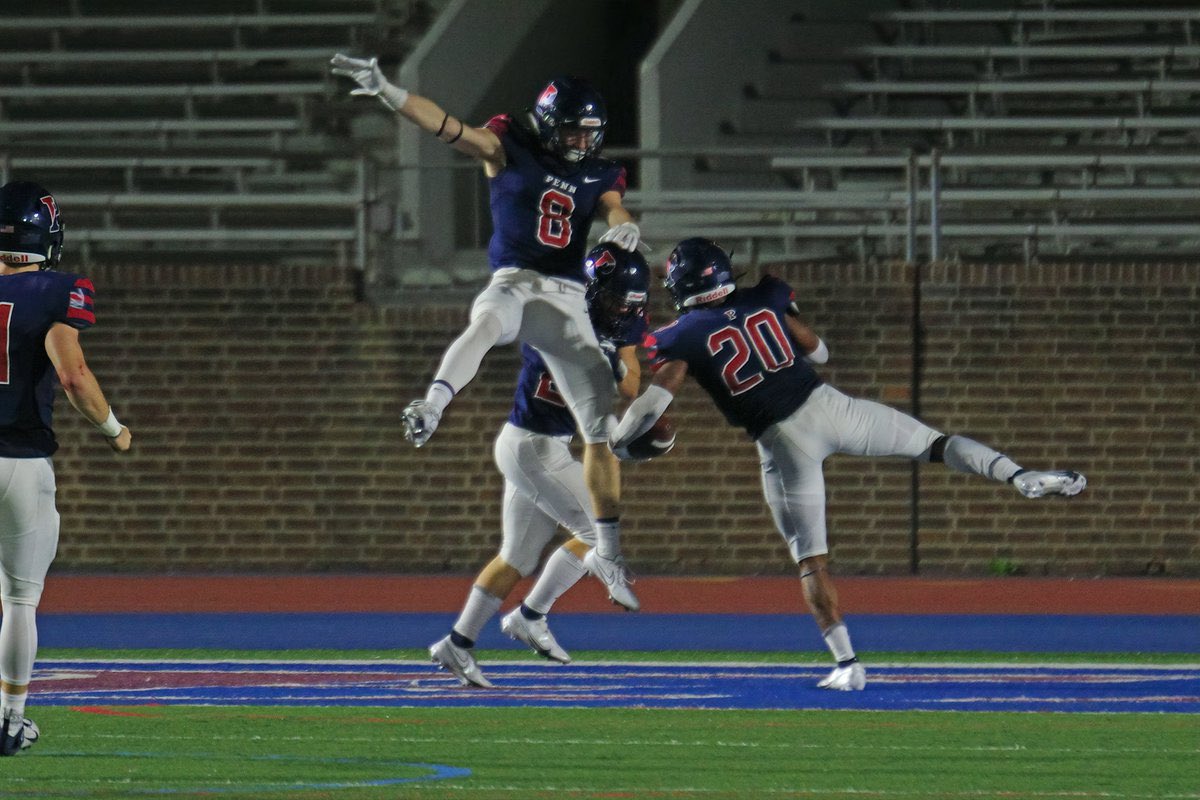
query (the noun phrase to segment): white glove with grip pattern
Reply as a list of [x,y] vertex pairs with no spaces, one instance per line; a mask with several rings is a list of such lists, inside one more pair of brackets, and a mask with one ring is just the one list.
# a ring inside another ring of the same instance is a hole
[[376,96],[387,106],[394,111],[399,111],[407,101],[410,92],[390,83],[384,76],[378,65],[378,60],[375,56],[368,59],[355,58],[337,52],[330,60],[332,74],[347,77],[359,84],[359,88],[351,90],[350,94],[354,96]]
[[611,242],[617,246],[629,252],[634,252],[639,244],[640,236],[640,230],[637,224],[633,222],[623,222],[608,229],[599,239],[599,243],[606,243]]

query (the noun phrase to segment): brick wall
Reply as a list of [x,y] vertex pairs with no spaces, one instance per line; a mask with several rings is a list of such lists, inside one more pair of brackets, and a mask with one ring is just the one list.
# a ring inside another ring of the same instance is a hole
[[[232,269],[214,266],[95,269],[99,326],[84,336],[89,360],[135,437],[136,457],[117,459],[61,399],[57,425],[63,446],[56,460],[63,527],[57,570],[162,572],[301,571],[473,572],[495,551],[501,484],[491,459],[491,440],[507,413],[518,361],[513,347],[491,353],[476,381],[455,401],[433,441],[418,452],[402,441],[396,420],[400,407],[423,392],[445,345],[467,319],[463,301],[384,310],[355,302],[350,274],[327,268]],[[927,332],[922,414],[932,425],[989,442],[1029,467],[1075,467],[1089,474],[1089,492],[1071,501],[1026,502],[1010,488],[928,465],[920,470],[920,564],[924,573],[978,575],[997,569],[1056,575],[1200,574],[1197,513],[1197,354],[1200,269],[1192,266],[937,267],[924,276],[922,312]],[[783,574],[793,570],[761,500],[755,448],[695,390],[675,403],[680,445],[667,459],[625,469],[627,553],[642,573]],[[910,407],[912,272],[903,266],[792,265],[774,269],[800,289],[800,305],[832,347],[832,361],[822,373],[847,393]],[[827,464],[831,542],[840,573],[906,573],[910,559],[911,471],[909,463],[834,456]]]

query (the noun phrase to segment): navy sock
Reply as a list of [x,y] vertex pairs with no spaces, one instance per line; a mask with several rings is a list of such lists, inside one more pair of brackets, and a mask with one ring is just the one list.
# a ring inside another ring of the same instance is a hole
[[859,660],[856,655],[855,657],[838,662],[837,665],[839,667],[845,667],[851,664],[859,662]]
[[544,615],[531,609],[523,603],[519,607],[521,615],[526,619],[531,620],[537,620],[543,618]]
[[472,648],[474,644],[474,640],[468,638],[462,635],[455,630],[452,630],[450,634],[451,642],[458,647],[466,649]]

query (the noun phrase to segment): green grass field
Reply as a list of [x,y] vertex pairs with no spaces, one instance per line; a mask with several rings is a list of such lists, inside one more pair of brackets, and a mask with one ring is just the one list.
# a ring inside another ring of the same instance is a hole
[[[43,740],[25,755],[0,762],[0,797],[72,798],[179,797],[322,798],[357,800],[392,798],[858,798],[1136,798],[1171,800],[1200,797],[1200,727],[1192,714],[1124,714],[810,711],[715,711],[623,709],[140,706],[79,710],[35,705],[28,709],[43,731]],[[421,651],[294,653],[216,653],[209,651],[116,652],[44,651],[42,658],[261,658],[418,658]],[[932,661],[1181,663],[1195,658],[1131,655],[887,654],[866,657],[881,661]],[[692,653],[669,655],[690,660],[789,660],[786,655]],[[470,769],[470,775],[430,780],[430,764]],[[580,661],[617,657],[632,661],[638,654],[578,653]],[[480,655],[511,660],[521,654],[499,651]],[[652,653],[641,657],[664,661],[668,654]]]

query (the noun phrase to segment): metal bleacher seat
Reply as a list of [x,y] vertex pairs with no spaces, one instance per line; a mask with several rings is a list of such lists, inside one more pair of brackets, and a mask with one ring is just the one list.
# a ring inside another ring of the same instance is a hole
[[[874,255],[912,257],[919,241],[928,242],[930,257],[945,257],[941,241],[953,242],[954,255],[1087,253],[1107,258],[1129,253],[1193,252],[1200,239],[1200,97],[1199,7],[1151,1],[1101,8],[1045,0],[1035,9],[945,3],[872,15],[879,43],[845,42],[845,70],[835,71],[800,47],[772,49],[769,64],[787,62],[790,81],[750,77],[738,115],[725,128],[728,146],[739,141],[776,148],[773,157],[696,157],[695,173],[712,172],[704,203],[666,196],[637,198],[647,237],[696,224],[721,231],[721,207],[730,221],[724,230],[735,239],[783,239],[792,252]],[[731,190],[755,180],[776,190],[756,196]],[[730,190],[715,187],[726,173]]]
[[1093,36],[1107,38],[1113,35],[1113,26],[1128,26],[1142,33],[1149,27],[1160,29],[1168,36],[1177,37],[1186,44],[1195,43],[1197,28],[1200,24],[1200,10],[1184,8],[1041,8],[1037,9],[932,9],[898,10],[879,13],[871,16],[875,23],[896,25],[900,41],[909,42],[918,37],[928,38],[956,26],[983,25],[1004,26],[1011,32],[1010,39],[1016,43],[1027,44],[1046,38]]
[[860,95],[866,99],[868,108],[874,111],[887,111],[893,99],[920,97],[941,98],[948,109],[965,100],[967,116],[974,117],[1004,109],[1010,111],[1018,104],[1035,108],[1045,105],[1059,108],[1090,109],[1095,107],[1095,98],[1108,98],[1109,108],[1129,109],[1141,117],[1156,103],[1188,107],[1194,105],[1192,95],[1200,93],[1200,79],[1172,79],[1142,78],[1137,79],[1063,80],[962,80],[956,81],[902,80],[848,81],[825,86],[828,93]]
[[875,145],[896,144],[888,135],[899,132],[916,132],[926,135],[926,141],[954,147],[964,135],[975,145],[987,144],[990,133],[1003,132],[1008,138],[1024,134],[1048,143],[1053,142],[1053,135],[1062,133],[1085,134],[1106,144],[1149,144],[1173,132],[1182,142],[1200,146],[1200,115],[1172,116],[1043,116],[1021,117],[891,116],[801,118],[795,122],[795,130],[823,133],[831,146],[840,133],[842,141],[851,141],[854,135],[867,136]]
[[186,257],[190,253],[282,260],[332,260],[362,266],[375,158],[391,158],[388,146],[371,152],[371,140],[350,141],[357,125],[328,75],[328,58],[338,50],[369,48],[393,59],[410,49],[429,20],[430,8],[418,0],[224,0],[186,8],[144,0],[107,3],[96,0],[72,0],[65,14],[38,13],[6,18],[3,26],[20,44],[0,50],[0,179],[31,178],[50,186],[71,214],[72,239],[86,258],[118,259],[136,243],[138,252]]
[[1166,78],[1175,62],[1194,63],[1200,59],[1200,45],[1118,44],[995,45],[973,44],[958,45],[881,44],[855,47],[846,55],[870,64],[870,73],[876,78],[882,78],[899,69],[911,74],[927,74],[931,70],[945,73],[950,67],[961,65],[972,73],[992,77],[1028,73],[1033,65],[1048,62],[1056,64],[1089,64],[1118,63],[1123,70],[1144,72]]

